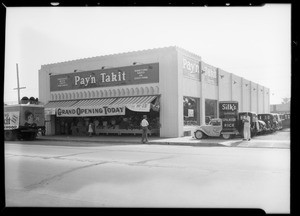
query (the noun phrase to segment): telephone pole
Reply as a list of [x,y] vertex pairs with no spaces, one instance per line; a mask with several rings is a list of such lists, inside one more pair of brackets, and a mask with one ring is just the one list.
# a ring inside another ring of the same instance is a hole
[[17,88],[14,88],[14,90],[18,90],[18,104],[20,104],[20,89],[24,89],[27,87],[20,87],[19,84],[19,75],[18,68],[18,64],[16,64],[17,74]]

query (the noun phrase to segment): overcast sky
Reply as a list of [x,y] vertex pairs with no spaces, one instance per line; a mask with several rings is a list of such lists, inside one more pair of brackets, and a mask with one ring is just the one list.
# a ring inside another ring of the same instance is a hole
[[17,87],[16,74],[16,63],[18,63],[20,78],[20,86],[27,88],[21,91],[21,96],[38,97],[38,71],[43,64],[47,64],[97,56],[171,46],[177,46],[199,55],[207,63],[270,88],[271,93],[270,104],[281,103],[283,98],[291,96],[291,4],[273,4],[262,7],[102,7],[69,7],[65,8],[55,7],[8,7],[6,21],[4,101],[17,101],[17,91],[12,89]]

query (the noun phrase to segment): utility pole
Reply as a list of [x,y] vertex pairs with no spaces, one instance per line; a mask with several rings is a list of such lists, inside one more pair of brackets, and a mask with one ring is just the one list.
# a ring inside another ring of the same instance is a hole
[[18,104],[20,104],[20,89],[24,89],[27,87],[20,87],[19,84],[19,75],[18,68],[18,64],[16,64],[17,74],[17,88],[14,88],[14,90],[18,90]]

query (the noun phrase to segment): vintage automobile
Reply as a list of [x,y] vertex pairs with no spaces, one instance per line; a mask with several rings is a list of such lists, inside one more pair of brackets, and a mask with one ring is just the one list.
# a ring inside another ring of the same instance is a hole
[[266,129],[267,133],[271,133],[275,131],[276,131],[277,127],[277,123],[275,118],[273,114],[269,113],[265,113],[263,114],[258,114],[258,119],[264,121],[266,124]]
[[222,119],[220,118],[212,118],[208,125],[202,125],[195,129],[194,132],[194,137],[197,139],[202,139],[208,137],[218,137],[222,136],[224,139],[228,139],[232,137],[233,136],[238,134],[238,132],[237,130],[229,131],[223,131],[222,123]]
[[281,130],[283,128],[282,124],[282,120],[280,116],[280,114],[274,113],[273,114],[273,115],[277,123],[277,130]]
[[251,128],[250,127],[251,133],[251,137],[255,136],[260,133],[261,133],[262,130],[259,125],[257,114],[253,112],[244,112],[239,112],[239,117],[238,130],[240,134],[243,134],[243,121],[242,123],[243,117],[244,119],[247,113],[249,113],[248,114],[250,118],[250,122]]
[[259,126],[261,130],[260,131],[258,134],[261,135],[262,134],[266,134],[268,131],[266,125],[266,123],[264,121],[260,120],[258,120]]

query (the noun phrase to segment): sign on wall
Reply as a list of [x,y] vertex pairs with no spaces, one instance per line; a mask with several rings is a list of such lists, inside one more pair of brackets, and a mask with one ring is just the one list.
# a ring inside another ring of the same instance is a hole
[[104,87],[108,86],[127,85],[138,84],[155,83],[159,82],[159,63],[150,63],[152,64],[147,64],[114,68],[110,68],[106,69],[80,72],[64,74],[56,75],[52,75],[50,78],[50,91],[58,91],[79,89]]
[[201,71],[202,69],[203,75],[204,78],[203,78],[206,83],[214,85],[218,85],[218,77],[217,68],[214,67],[210,65],[205,63],[206,62],[202,62],[201,67],[202,65]]
[[7,130],[17,129],[19,126],[19,112],[4,112],[4,129]]
[[200,72],[200,62],[185,56],[184,55],[182,61],[183,69],[183,75],[186,77],[193,78],[199,80],[201,79]]
[[56,114],[57,117],[77,117],[96,116],[106,116],[121,115],[125,115],[125,106],[103,106],[99,107],[84,107],[64,108],[58,108]]

